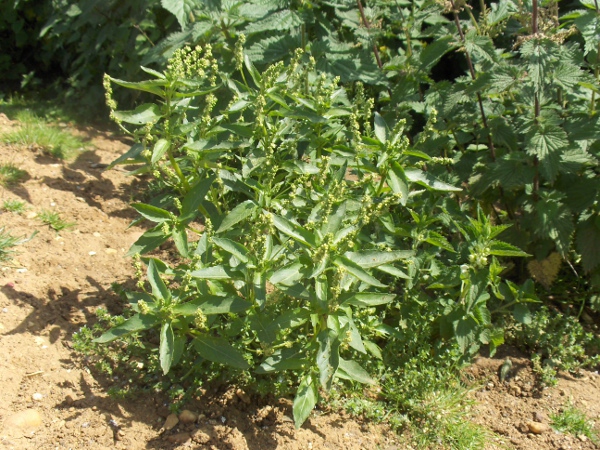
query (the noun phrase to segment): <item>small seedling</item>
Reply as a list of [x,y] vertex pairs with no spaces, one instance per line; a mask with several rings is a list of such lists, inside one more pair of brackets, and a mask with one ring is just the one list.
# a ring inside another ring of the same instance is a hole
[[4,262],[11,260],[11,254],[15,253],[12,247],[22,244],[30,240],[34,237],[37,232],[33,233],[29,238],[16,237],[5,231],[3,226],[0,230],[0,261]]
[[49,226],[56,231],[61,231],[75,226],[75,222],[68,222],[61,218],[57,212],[52,211],[44,210],[38,216],[41,221]]
[[560,432],[566,432],[576,436],[585,436],[593,442],[596,443],[600,442],[598,436],[593,429],[594,425],[593,421],[588,418],[583,411],[580,410],[571,404],[570,404],[559,414],[551,416],[552,424],[552,428]]
[[6,164],[0,164],[0,185],[5,186],[15,184],[23,180],[27,176],[27,172],[19,168],[11,163]]
[[24,212],[25,208],[25,202],[21,202],[23,201],[9,199],[4,201],[2,207],[4,211],[16,213],[20,214],[20,213]]

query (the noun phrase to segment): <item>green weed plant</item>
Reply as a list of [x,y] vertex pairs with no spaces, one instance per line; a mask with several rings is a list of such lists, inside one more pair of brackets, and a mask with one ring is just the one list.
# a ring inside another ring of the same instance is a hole
[[[152,78],[137,83],[106,77],[107,100],[113,119],[138,142],[112,164],[139,164],[135,173],[146,173],[165,186],[162,195],[147,203],[132,203],[142,218],[153,224],[129,249],[139,277],[138,291],[126,293],[133,315],[95,339],[95,343],[105,344],[154,329],[159,335],[158,357],[164,375],[192,353],[197,359],[193,369],[200,373],[217,363],[257,377],[281,374],[295,389],[293,413],[299,427],[337,378],[353,383],[377,384],[371,361],[383,361],[386,342],[405,339],[407,317],[422,307],[437,312],[426,323],[437,326],[443,337],[455,343],[458,354],[471,354],[484,343],[494,348],[503,342],[503,332],[492,324],[489,305],[520,305],[528,295],[512,284],[503,283],[498,258],[526,256],[521,250],[496,238],[507,226],[495,226],[481,211],[467,219],[455,195],[462,190],[431,175],[423,165],[439,163],[411,145],[405,133],[405,120],[391,124],[375,111],[360,82],[350,92],[338,80],[316,70],[316,60],[299,50],[289,65],[275,64],[260,72],[241,49],[242,38],[235,54],[235,69],[230,72],[221,67],[210,46],[177,50],[163,72],[142,68]],[[112,96],[112,84],[153,94],[158,101],[120,112]],[[152,251],[170,241],[179,256],[166,261],[151,255]]]

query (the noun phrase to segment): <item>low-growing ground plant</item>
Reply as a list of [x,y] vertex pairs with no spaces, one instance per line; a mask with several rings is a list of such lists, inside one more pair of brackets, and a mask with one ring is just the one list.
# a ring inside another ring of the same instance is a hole
[[27,177],[27,172],[21,169],[17,166],[12,163],[7,163],[5,164],[0,164],[0,185],[5,186],[9,186],[18,183]]
[[569,433],[577,437],[585,437],[589,439],[596,445],[600,443],[600,439],[594,429],[594,421],[588,418],[585,413],[570,403],[562,409],[560,413],[552,415],[551,414],[552,428],[560,432]]
[[73,222],[68,222],[62,218],[61,218],[59,213],[55,211],[46,210],[42,210],[37,217],[45,224],[49,226],[57,232],[65,230],[74,227],[76,224]]
[[59,159],[71,159],[83,150],[86,144],[82,140],[71,133],[63,130],[59,127],[49,123],[27,110],[23,110],[16,114],[16,119],[20,122],[20,127],[16,130],[7,132],[0,135],[0,139],[7,143],[19,145],[36,149],[40,149],[43,153]]
[[9,231],[5,231],[5,227],[0,227],[0,262],[6,262],[12,260],[12,255],[16,252],[13,248],[17,246],[27,242],[33,238],[36,233],[33,233],[29,238],[21,237],[17,237],[13,236]]
[[2,208],[5,211],[9,212],[13,212],[19,214],[25,211],[26,207],[26,203],[18,200],[12,199],[8,199],[3,201]]
[[[239,373],[228,380],[248,378],[260,386],[260,377],[280,376],[282,389],[295,392],[293,412],[298,427],[338,379],[374,385],[387,364],[399,363],[385,358],[386,344],[394,341],[396,351],[415,339],[409,324],[416,323],[435,341],[454,342],[457,359],[467,358],[484,343],[493,349],[503,342],[503,332],[491,323],[490,305],[510,311],[523,302],[520,288],[503,282],[498,257],[527,255],[518,249],[495,238],[507,227],[495,225],[479,210],[475,217],[466,217],[453,194],[462,190],[434,178],[423,167],[441,162],[411,148],[403,120],[391,125],[372,109],[373,103],[357,83],[352,98],[337,80],[315,70],[315,59],[299,51],[289,65],[275,64],[260,73],[237,46],[235,72],[222,71],[209,46],[177,50],[163,73],[144,68],[151,80],[131,82],[105,77],[111,117],[138,142],[112,164],[139,164],[135,173],[148,173],[165,187],[159,196],[148,202],[131,204],[152,226],[130,248],[139,280],[137,292],[125,292],[132,310],[127,319],[93,340],[97,343],[117,342],[133,334],[151,332],[159,335],[158,360],[165,375],[186,359],[195,361],[192,370],[200,377],[224,364]],[[119,111],[112,97],[112,84],[152,93],[159,101],[141,105],[133,111]],[[151,252],[169,241],[178,256],[166,261],[150,256]]]

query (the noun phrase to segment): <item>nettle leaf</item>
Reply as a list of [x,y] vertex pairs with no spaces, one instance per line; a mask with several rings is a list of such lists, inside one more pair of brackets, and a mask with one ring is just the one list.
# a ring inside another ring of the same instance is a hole
[[487,36],[481,35],[476,29],[472,28],[465,34],[464,46],[466,51],[476,59],[480,59],[490,63],[496,62],[496,49],[491,39]]
[[182,29],[185,29],[187,25],[190,21],[190,18],[193,8],[196,7],[196,0],[161,0],[161,4],[164,8],[175,16],[178,22]]
[[443,56],[455,48],[453,36],[447,35],[435,40],[425,46],[423,50],[419,54],[419,58],[421,65],[421,69],[424,73],[428,73],[430,69],[434,67]]
[[552,50],[550,40],[536,38],[526,41],[521,47],[521,53],[524,59],[527,63],[528,74],[533,82],[535,90],[539,92],[543,89],[544,83],[547,78],[547,73],[556,53]]
[[261,64],[265,64],[281,60],[289,56],[297,48],[301,47],[301,35],[298,33],[284,33],[277,36],[271,36],[261,40],[252,45],[246,52],[252,61]]
[[286,10],[278,11],[270,14],[263,19],[254,22],[245,28],[244,32],[249,35],[256,33],[263,33],[268,30],[275,30],[280,31],[284,30],[288,32],[299,26],[303,23],[302,18],[294,11],[287,9]]
[[162,116],[159,106],[149,103],[138,106],[134,111],[114,111],[114,117],[120,121],[137,125],[141,125],[157,121],[164,116]]
[[165,376],[169,371],[173,362],[175,343],[174,335],[171,323],[164,323],[161,329],[160,338],[160,345],[159,352],[160,364]]
[[531,256],[517,247],[502,241],[492,241],[489,245],[490,250],[489,254],[497,256],[516,257],[524,257]]
[[200,335],[195,338],[193,342],[195,349],[200,356],[210,361],[230,366],[244,370],[250,367],[248,363],[244,358],[241,352],[235,348],[226,340],[222,338],[218,338],[205,335]]
[[579,224],[577,228],[576,242],[577,248],[582,258],[582,264],[585,271],[589,272],[597,268],[600,264],[600,219],[597,215],[592,217]]
[[548,180],[553,181],[558,173],[560,162],[561,152],[566,151],[569,147],[569,143],[567,135],[565,131],[559,127],[551,125],[535,126],[532,132],[528,133],[526,140],[526,149],[528,154],[537,156],[540,162],[540,169],[544,175]]
[[150,314],[144,315],[140,314],[136,314],[124,322],[124,323],[112,328],[104,333],[99,337],[92,341],[96,343],[107,343],[121,337],[124,337],[133,333],[149,329],[159,323],[159,319],[156,315]]
[[315,378],[309,373],[302,379],[298,388],[293,404],[293,414],[296,428],[300,428],[309,416],[316,404],[318,399],[318,387]]
[[573,21],[575,25],[580,32],[584,39],[584,55],[588,55],[589,53],[597,51],[598,40],[598,36],[600,36],[600,19],[595,11],[586,11]]

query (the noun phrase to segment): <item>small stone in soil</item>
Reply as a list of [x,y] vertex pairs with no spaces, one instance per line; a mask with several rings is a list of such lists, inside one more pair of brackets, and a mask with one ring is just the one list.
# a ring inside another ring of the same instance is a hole
[[533,421],[529,421],[528,423],[527,421],[527,426],[530,432],[536,434],[541,434],[548,430],[548,425],[539,422]]
[[42,400],[44,396],[40,393],[34,393],[32,396],[32,398],[34,401],[38,401]]
[[191,437],[189,433],[185,432],[180,432],[182,433],[177,433],[169,436],[167,437],[167,441],[171,443],[180,445],[191,439]]
[[29,434],[33,432],[42,425],[43,421],[39,412],[34,409],[28,409],[9,416],[4,423],[4,429],[10,434],[15,435],[19,435]]
[[168,431],[175,427],[179,422],[179,420],[176,414],[169,414],[167,417],[163,426],[163,430]]
[[183,410],[180,414],[179,417],[179,421],[180,421],[184,424],[190,424],[196,422],[198,415],[191,411],[187,410]]

